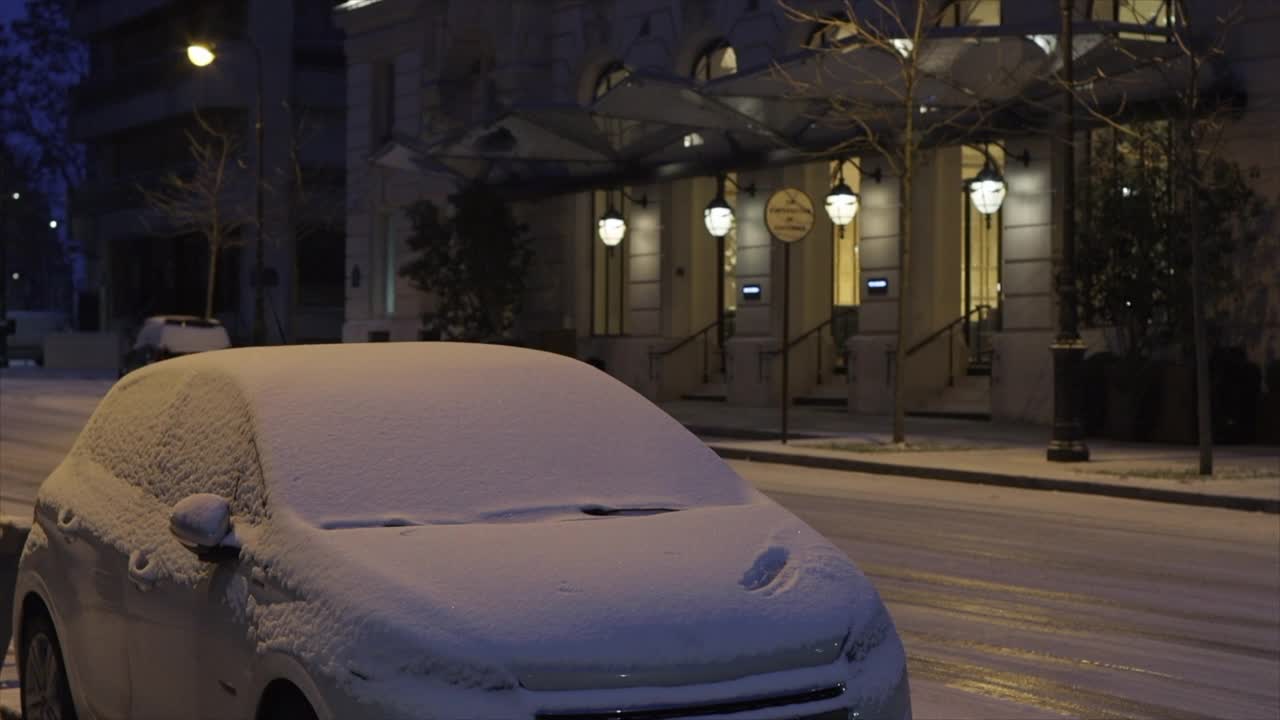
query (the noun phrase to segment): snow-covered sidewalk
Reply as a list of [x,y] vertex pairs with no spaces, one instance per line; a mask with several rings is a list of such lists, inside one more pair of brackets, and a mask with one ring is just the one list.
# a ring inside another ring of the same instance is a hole
[[916,418],[907,418],[907,447],[891,445],[888,417],[857,417],[832,409],[796,408],[789,423],[794,439],[785,446],[775,439],[742,439],[777,434],[778,411],[770,408],[739,408],[711,403],[664,403],[663,409],[703,437],[723,457],[852,471],[1081,493],[1280,513],[1280,448],[1259,446],[1222,446],[1215,448],[1215,475],[1203,480],[1196,472],[1196,447],[1090,440],[1091,460],[1085,463],[1050,463],[1045,457],[1049,429],[1030,425]]

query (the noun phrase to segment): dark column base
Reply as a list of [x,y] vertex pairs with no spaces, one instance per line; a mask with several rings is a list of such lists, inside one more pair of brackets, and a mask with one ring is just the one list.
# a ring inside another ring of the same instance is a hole
[[1085,441],[1081,424],[1079,399],[1083,390],[1080,384],[1080,368],[1087,346],[1078,338],[1060,338],[1051,346],[1054,368],[1054,417],[1052,437],[1046,452],[1046,459],[1052,462],[1081,462],[1089,460],[1089,450]]
[[1046,453],[1047,460],[1054,462],[1084,462],[1090,460],[1090,450],[1083,441],[1060,444],[1056,441],[1051,441]]

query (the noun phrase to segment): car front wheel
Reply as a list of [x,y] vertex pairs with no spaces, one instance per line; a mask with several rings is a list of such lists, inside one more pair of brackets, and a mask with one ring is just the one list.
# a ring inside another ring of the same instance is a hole
[[62,655],[55,632],[50,621],[42,615],[31,619],[25,634],[26,640],[23,650],[20,680],[20,694],[24,720],[76,720],[76,715]]

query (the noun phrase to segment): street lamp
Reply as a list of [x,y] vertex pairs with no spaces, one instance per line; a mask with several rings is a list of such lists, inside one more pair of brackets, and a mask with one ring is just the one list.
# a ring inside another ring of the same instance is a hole
[[606,247],[611,248],[618,246],[623,240],[627,228],[625,218],[614,207],[609,206],[597,223],[598,236]]
[[[255,201],[255,224],[258,236],[255,246],[255,262],[254,279],[255,297],[252,339],[255,345],[266,345],[265,299],[266,285],[265,260],[265,231],[263,219],[263,202],[265,153],[264,142],[263,79],[264,67],[261,50],[251,37],[246,36],[246,44],[251,48],[255,63],[255,111],[256,166]],[[187,46],[187,58],[195,67],[205,67],[211,65],[217,57],[212,44],[196,42]]]
[[859,210],[860,200],[859,194],[855,192],[843,181],[842,174],[837,183],[830,191],[826,197],[825,208],[827,213],[833,224],[841,228],[843,234],[843,228],[851,223]]
[[717,296],[716,300],[717,318],[717,340],[720,352],[720,370],[723,377],[726,369],[726,355],[725,351],[726,333],[725,307],[726,261],[725,253],[726,237],[735,225],[735,212],[725,199],[725,182],[732,182],[737,189],[754,196],[755,190],[754,183],[747,187],[739,186],[737,182],[722,174],[717,177],[717,193],[704,210],[704,224],[709,234],[716,239],[717,251]]
[[709,234],[718,239],[722,239],[732,230],[735,218],[733,209],[724,198],[722,179],[717,195],[704,210],[704,223]]
[[975,209],[980,213],[987,216],[993,215],[1000,210],[1007,193],[1007,187],[1003,177],[988,160],[978,174],[967,183],[969,197]]
[[204,67],[209,65],[216,59],[216,55],[208,45],[196,43],[187,47],[187,57],[192,64],[199,67]]
[[59,226],[57,220],[55,220],[51,219],[48,224],[50,229],[55,229]]

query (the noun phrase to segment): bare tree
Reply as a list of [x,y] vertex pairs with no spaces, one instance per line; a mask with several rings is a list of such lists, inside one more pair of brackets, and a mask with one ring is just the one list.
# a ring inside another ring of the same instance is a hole
[[244,243],[240,231],[253,223],[253,213],[244,196],[252,186],[243,155],[243,145],[238,135],[225,128],[215,125],[196,112],[194,129],[187,131],[191,163],[185,168],[166,173],[154,187],[139,186],[145,205],[154,212],[164,231],[175,237],[197,234],[206,241],[208,253],[208,265],[204,315],[212,318],[219,256],[223,250]]
[[878,154],[899,181],[899,240],[898,327],[893,378],[893,442],[905,443],[905,388],[913,233],[912,212],[915,178],[921,149],[978,134],[997,110],[1011,103],[1009,76],[999,62],[985,76],[973,73],[961,78],[947,50],[966,40],[964,27],[938,32],[938,27],[950,24],[964,26],[976,5],[948,0],[871,0],[857,5],[848,0],[836,11],[800,8],[779,0],[789,20],[815,28],[820,67],[816,76],[803,77],[778,67],[797,97],[818,103],[815,120],[846,132],[847,139],[822,150],[825,155]]
[[[1169,262],[1176,265],[1181,244],[1189,247],[1190,272],[1175,277],[1190,285],[1189,311],[1192,328],[1195,362],[1197,427],[1200,475],[1213,474],[1211,390],[1206,315],[1218,295],[1216,284],[1207,275],[1225,254],[1207,245],[1231,237],[1248,237],[1248,232],[1237,226],[1260,210],[1260,199],[1240,183],[1241,172],[1221,158],[1224,135],[1240,109],[1236,92],[1221,65],[1232,34],[1244,20],[1245,2],[1216,3],[1207,15],[1189,0],[1165,0],[1149,18],[1136,16],[1120,19],[1149,26],[1150,32],[1168,35],[1162,52],[1151,55],[1128,54],[1136,79],[1130,86],[1099,69],[1063,84],[1078,112],[1095,126],[1107,129],[1134,154],[1166,175]],[[1217,200],[1229,195],[1231,208]]]

